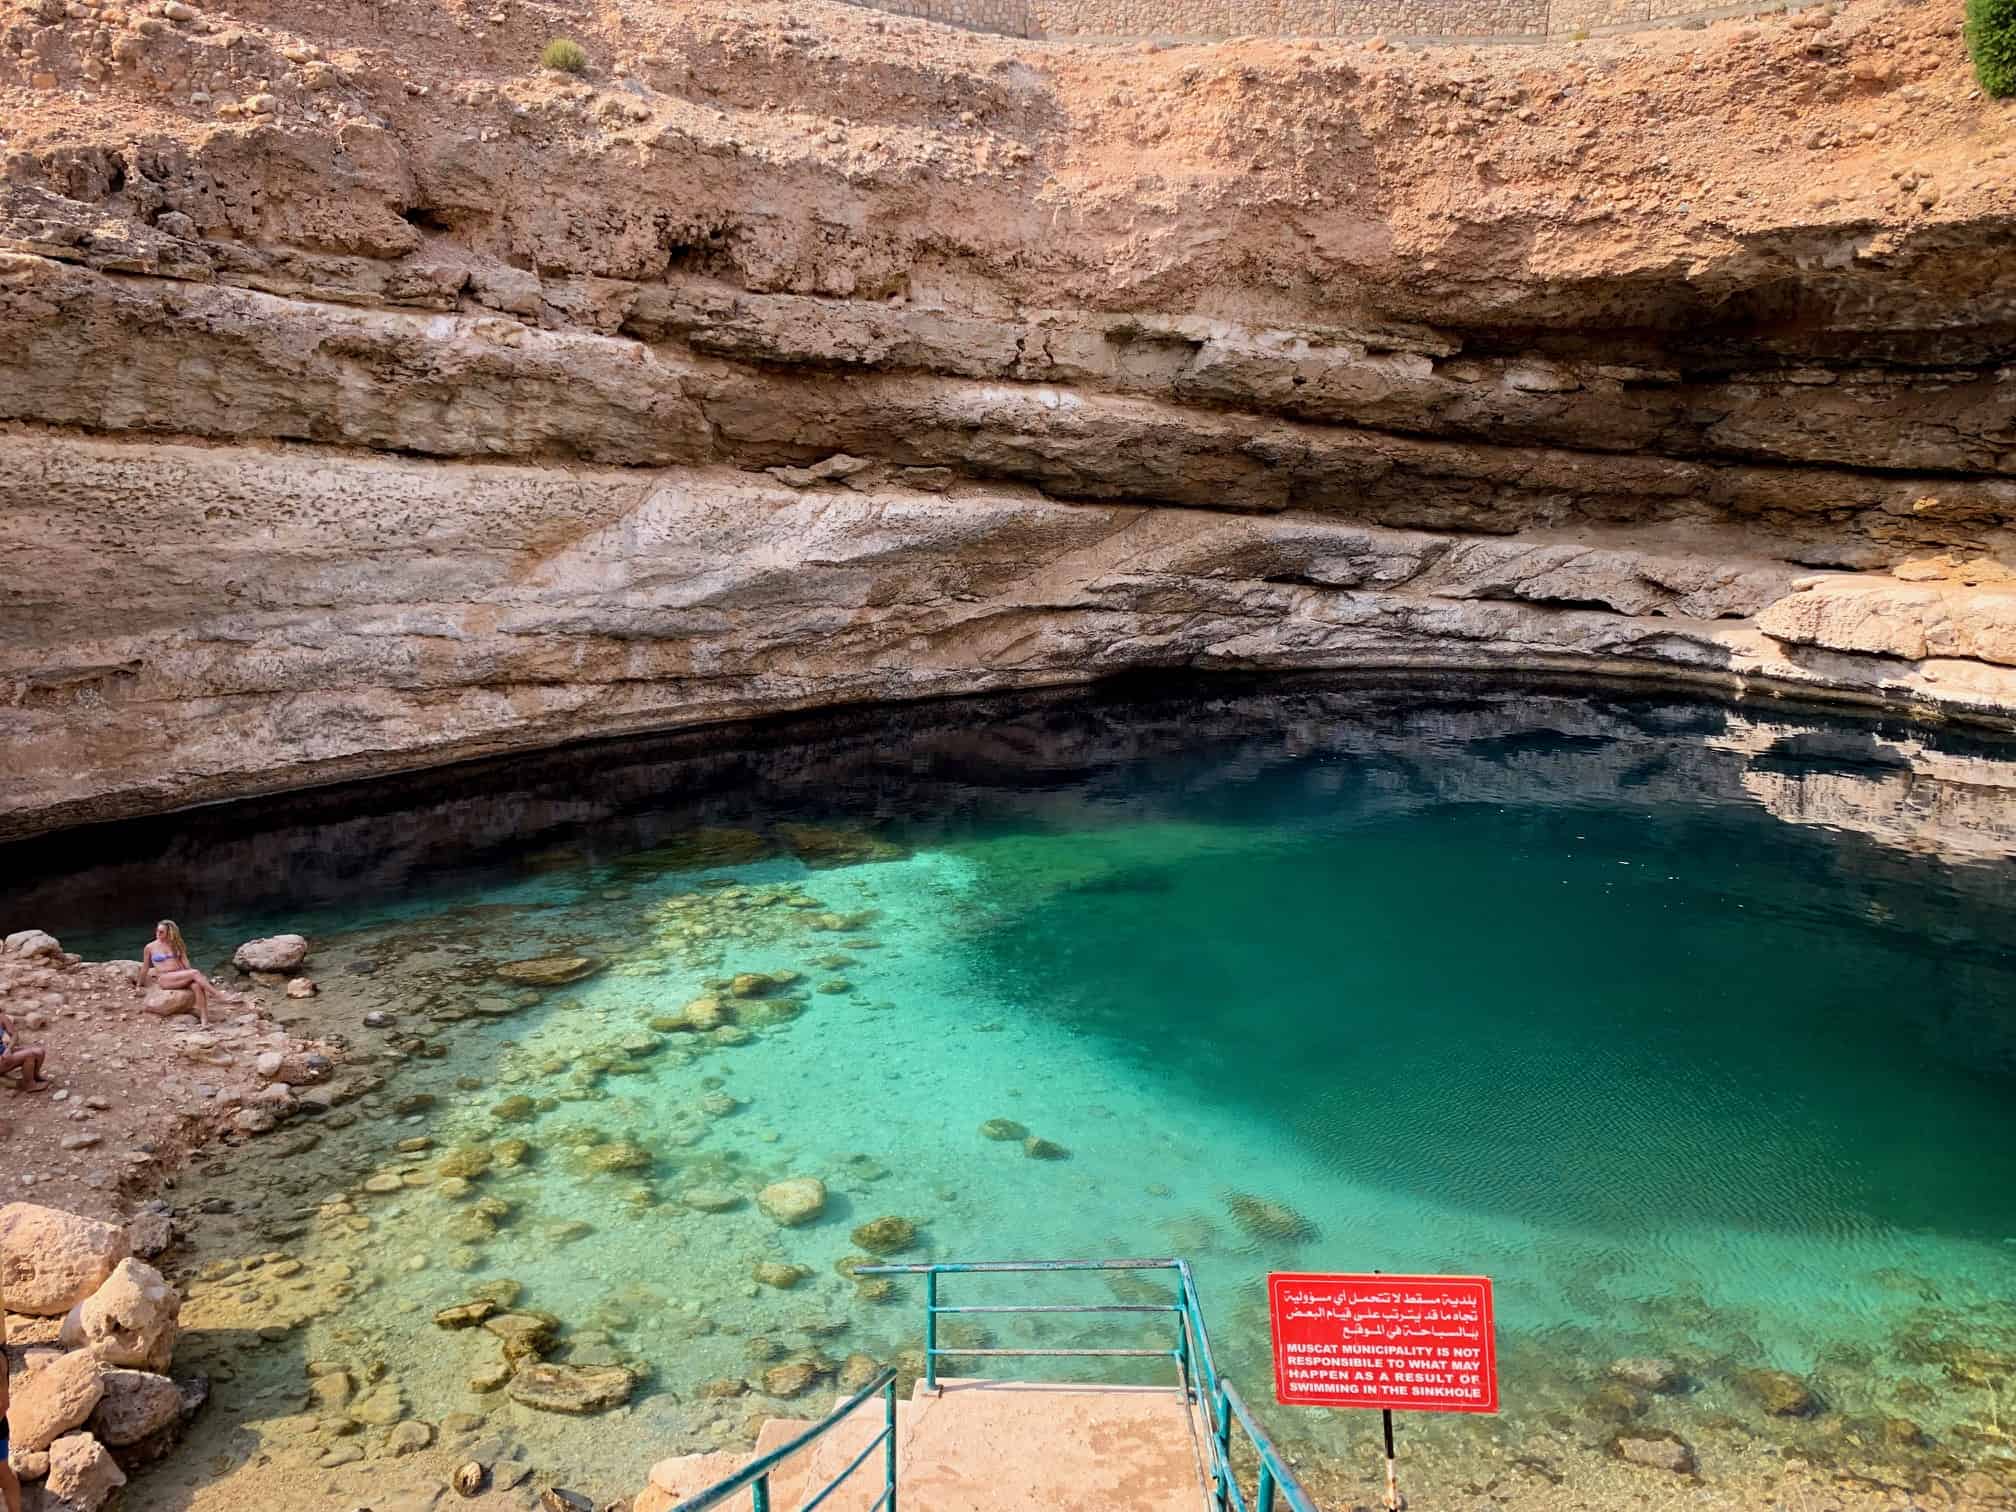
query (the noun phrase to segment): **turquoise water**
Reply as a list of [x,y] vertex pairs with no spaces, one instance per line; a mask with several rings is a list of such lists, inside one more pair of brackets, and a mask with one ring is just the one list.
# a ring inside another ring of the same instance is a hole
[[[1759,1444],[1901,1478],[2012,1464],[2002,1427],[2016,1354],[2016,960],[2005,849],[2016,770],[1996,749],[1926,747],[1919,736],[1673,703],[1615,704],[1542,695],[1432,699],[1290,688],[1190,705],[1175,697],[773,740],[753,759],[628,757],[516,790],[539,843],[513,849],[508,819],[460,792],[413,810],[315,821],[319,850],[279,818],[216,822],[212,868],[182,872],[209,947],[282,925],[313,934],[324,1011],[386,1006],[451,1053],[393,1063],[377,1114],[324,1141],[325,1181],[294,1180],[326,1204],[300,1251],[376,1267],[382,1283],[343,1326],[371,1327],[416,1401],[466,1405],[469,1359],[401,1321],[504,1275],[590,1340],[653,1371],[620,1435],[516,1412],[519,1432],[618,1493],[662,1454],[735,1441],[778,1402],[703,1400],[701,1381],[761,1374],[769,1357],[898,1356],[921,1332],[915,1285],[869,1303],[835,1270],[867,1218],[907,1216],[921,1235],[904,1260],[1184,1254],[1196,1265],[1222,1365],[1257,1402],[1268,1396],[1264,1278],[1269,1269],[1452,1271],[1496,1279],[1505,1414],[1409,1424],[1428,1486],[1476,1486],[1489,1464],[1542,1454],[1554,1473],[1598,1488],[1607,1437],[1625,1419],[1683,1433],[1710,1481],[1747,1472]],[[469,1195],[360,1193],[361,1178],[512,1136],[533,1144],[533,1162],[474,1184],[513,1206],[493,1237],[453,1226]],[[748,1009],[745,1044],[648,1027],[734,973],[795,971],[793,1018]],[[158,829],[93,871],[43,877],[42,898],[138,916]],[[681,1200],[694,1185],[748,1194],[784,1175],[819,1175],[831,1192],[819,1223],[783,1230],[755,1209],[697,1213]],[[1269,1421],[1310,1466],[1349,1466],[1371,1442],[1364,1420],[1272,1407]],[[554,952],[590,954],[602,970],[501,1017],[495,963]],[[1621,1404],[1598,1393],[1610,1361],[1644,1354],[1676,1361],[1691,1389]],[[996,1325],[993,1345],[1148,1343],[1139,1322]],[[1812,1418],[1771,1418],[1742,1384],[1755,1369],[1791,1371],[1825,1404]],[[1126,1284],[960,1283],[953,1301],[1134,1297]],[[33,919],[83,949],[135,933],[124,918]],[[298,902],[250,857],[264,835],[302,861]],[[573,1147],[636,1144],[647,1168],[592,1175]],[[1047,1161],[979,1133],[1007,1118],[1069,1152]],[[435,1090],[435,1106],[400,1122],[384,1104],[406,1086]],[[765,1259],[810,1269],[789,1292],[750,1280]],[[350,1235],[325,1210],[343,1192],[377,1228]],[[494,1112],[515,1091],[549,1103],[524,1122]],[[401,1160],[387,1146],[420,1131],[436,1150]],[[564,815],[550,805],[571,784],[591,801]],[[1253,1197],[1289,1212],[1255,1224]]]

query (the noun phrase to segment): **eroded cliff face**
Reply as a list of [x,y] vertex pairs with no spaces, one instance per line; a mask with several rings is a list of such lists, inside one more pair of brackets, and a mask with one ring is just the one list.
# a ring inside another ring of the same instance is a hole
[[[1722,690],[1798,691],[2016,727],[2016,108],[1977,97],[1947,7],[1874,3],[1554,49],[1396,51],[1340,42],[1100,49],[979,38],[834,5],[470,12],[414,5],[7,3],[0,7],[0,688],[0,834],[594,735],[848,702],[1068,683],[1136,667],[1483,667],[1682,679]],[[579,82],[532,67],[551,33],[579,35],[596,63]]]

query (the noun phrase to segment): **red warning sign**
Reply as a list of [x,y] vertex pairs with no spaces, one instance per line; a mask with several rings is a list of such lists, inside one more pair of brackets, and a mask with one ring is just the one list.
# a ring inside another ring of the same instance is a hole
[[1499,1409],[1491,1280],[1480,1277],[1276,1273],[1269,1280],[1277,1400],[1284,1404],[1424,1411],[1495,1412]]

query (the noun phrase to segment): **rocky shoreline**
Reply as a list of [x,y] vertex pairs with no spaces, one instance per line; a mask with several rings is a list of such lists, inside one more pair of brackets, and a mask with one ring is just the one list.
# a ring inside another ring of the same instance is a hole
[[[127,1479],[167,1457],[210,1394],[209,1378],[199,1372],[171,1377],[184,1299],[151,1261],[168,1265],[191,1220],[162,1196],[208,1145],[239,1143],[355,1094],[338,1077],[332,1046],[286,1033],[257,1001],[226,1007],[222,1023],[198,1025],[188,992],[139,992],[137,962],[86,963],[45,931],[15,931],[0,946],[0,1008],[14,1019],[16,1044],[45,1048],[47,1092],[16,1092],[4,1108],[10,1182],[17,1190],[64,1204],[61,1209],[23,1200],[0,1205],[0,1293],[12,1379],[9,1462],[28,1489],[27,1507],[52,1512],[95,1512]],[[297,997],[313,991],[312,982],[259,969],[249,977],[254,990],[279,986]],[[259,951],[273,942],[251,942],[249,964],[278,965]]]

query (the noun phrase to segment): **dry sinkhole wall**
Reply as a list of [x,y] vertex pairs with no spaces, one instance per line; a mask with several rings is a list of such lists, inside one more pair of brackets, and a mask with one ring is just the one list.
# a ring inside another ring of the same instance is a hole
[[[1309,38],[1156,48],[1016,42],[826,2],[464,13],[413,0],[224,0],[151,15],[117,0],[0,0],[0,551],[0,835],[604,734],[848,703],[1066,684],[1139,668],[1479,668],[1663,679],[1730,692],[1802,693],[2005,728],[2016,725],[2016,113],[1974,89],[1956,10],[1882,2],[1576,45],[1389,49]],[[561,26],[586,52],[580,76],[535,67]]]

